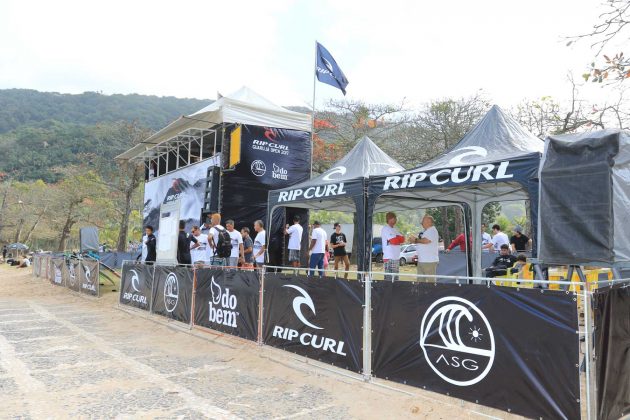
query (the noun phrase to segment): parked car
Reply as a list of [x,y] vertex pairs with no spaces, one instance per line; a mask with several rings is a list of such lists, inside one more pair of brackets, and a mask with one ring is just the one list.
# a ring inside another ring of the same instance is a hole
[[382,263],[383,261],[382,239],[381,237],[374,237],[372,243],[372,252],[371,256],[372,260],[373,261],[377,263]]
[[410,244],[406,245],[403,245],[401,249],[401,254],[399,262],[401,266],[408,264],[417,264],[417,249],[415,244]]

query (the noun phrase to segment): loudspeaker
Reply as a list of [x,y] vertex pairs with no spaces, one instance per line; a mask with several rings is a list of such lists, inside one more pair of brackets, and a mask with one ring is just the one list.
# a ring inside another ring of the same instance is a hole
[[[221,170],[219,166],[213,166],[208,168],[207,177],[205,181],[204,204],[202,214],[205,215],[213,213],[218,213],[220,209],[220,182]],[[202,221],[204,220],[202,216]]]

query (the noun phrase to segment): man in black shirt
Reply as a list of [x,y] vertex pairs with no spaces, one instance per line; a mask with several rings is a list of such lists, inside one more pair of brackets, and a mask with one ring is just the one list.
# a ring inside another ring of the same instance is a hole
[[339,265],[340,261],[343,261],[345,268],[345,278],[347,279],[350,266],[349,259],[345,248],[347,241],[346,235],[341,232],[341,226],[338,222],[334,224],[335,232],[331,236],[331,240],[330,242],[333,249],[334,259],[334,269],[338,270]]
[[147,238],[144,244],[146,248],[147,252],[145,260],[146,263],[151,263],[155,262],[156,258],[156,238],[154,234],[154,230],[152,226],[148,225],[145,228],[146,237]]
[[517,257],[509,253],[510,248],[507,244],[503,244],[500,248],[500,255],[496,258],[491,266],[485,269],[485,277],[491,278],[507,274],[507,270],[514,265],[517,260]]
[[193,249],[199,247],[198,240],[192,235],[185,232],[185,221],[180,219],[179,224],[179,232],[178,241],[177,256],[177,260],[179,264],[192,264],[191,256],[190,252],[191,246],[191,242],[195,244],[192,247]]
[[526,251],[530,241],[530,239],[522,233],[522,227],[518,225],[514,229],[514,235],[510,239],[510,244],[513,252],[522,252]]

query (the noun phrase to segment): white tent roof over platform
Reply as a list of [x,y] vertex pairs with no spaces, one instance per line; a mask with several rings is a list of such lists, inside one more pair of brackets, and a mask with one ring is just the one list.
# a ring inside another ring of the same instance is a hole
[[200,131],[222,123],[236,123],[306,131],[311,132],[311,115],[292,111],[275,104],[247,87],[244,86],[237,91],[229,95],[222,97],[200,110],[190,115],[180,117],[145,140],[140,144],[116,157],[125,160],[136,158],[155,146],[187,133],[193,136]]

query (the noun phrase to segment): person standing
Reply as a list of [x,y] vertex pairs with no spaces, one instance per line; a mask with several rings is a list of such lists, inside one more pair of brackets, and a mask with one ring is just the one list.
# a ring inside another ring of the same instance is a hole
[[510,239],[511,252],[525,252],[532,241],[527,236],[522,233],[522,228],[520,225],[516,225],[514,229],[514,235]]
[[341,232],[341,223],[335,223],[334,226],[335,232],[331,236],[330,243],[333,250],[334,258],[334,268],[336,272],[339,267],[339,263],[343,261],[346,272],[344,278],[348,278],[348,272],[350,268],[350,262],[347,253],[346,249],[347,239],[345,234]]
[[203,234],[198,226],[193,226],[192,231],[193,237],[199,242],[196,242],[200,245],[191,249],[191,259],[194,264],[199,265],[205,265],[209,264],[208,252],[209,244],[208,236],[205,234]]
[[6,245],[4,245],[2,249],[2,253],[3,261],[6,260],[6,256],[8,251]]
[[434,221],[433,217],[429,215],[425,215],[421,221],[424,231],[411,238],[414,243],[419,244],[417,248],[418,261],[417,268],[417,275],[430,276],[422,278],[427,282],[436,281],[437,268],[439,261],[439,234],[434,225]]
[[495,223],[492,227],[493,232],[493,236],[491,242],[485,246],[488,249],[495,252],[500,252],[501,246],[505,244],[509,247],[510,243],[509,239],[506,234],[501,231],[501,226]]
[[[460,248],[460,251],[465,252],[466,250],[466,244],[465,235],[466,234],[462,233],[455,238],[445,250],[446,253],[450,252],[453,249],[457,246],[461,247]],[[469,244],[471,244],[472,239],[473,238],[469,237]]]
[[233,267],[237,267],[239,262],[243,260],[244,249],[243,244],[243,239],[241,233],[240,233],[234,229],[234,220],[226,220],[226,228],[230,237],[231,243],[231,251],[228,266]]
[[266,248],[266,233],[264,229],[264,223],[260,220],[256,220],[254,224],[254,228],[257,233],[253,243],[253,256],[256,267],[261,267],[265,264]]
[[489,250],[487,247],[488,244],[491,243],[491,238],[490,234],[486,232],[487,226],[485,223],[482,223],[481,228],[481,237],[482,251],[485,252],[489,252]]
[[243,243],[243,254],[244,264],[250,266],[254,263],[253,257],[253,242],[250,236],[250,231],[248,227],[243,227],[241,230],[242,239]]
[[[179,232],[178,239],[177,258],[178,264],[184,265],[185,264],[189,265],[192,264],[191,249],[194,249],[200,246],[197,239],[192,235],[188,234],[185,230],[185,226],[186,222],[183,220],[179,220]],[[190,245],[192,241],[194,245]]]
[[311,240],[309,248],[309,252],[311,253],[309,263],[309,276],[314,276],[314,268],[318,268],[319,277],[323,277],[324,261],[324,255],[326,251],[326,246],[327,234],[321,227],[320,222],[316,221],[313,224],[313,228],[311,236]]
[[211,221],[212,227],[209,231],[208,235],[210,246],[212,250],[212,257],[211,261],[212,265],[225,265],[229,260],[231,253],[231,239],[229,234],[225,228],[221,224],[221,215],[218,213],[214,213],[211,217]]
[[289,255],[289,261],[293,267],[299,268],[301,261],[301,243],[303,232],[303,228],[300,224],[300,216],[296,215],[293,219],[293,225],[289,227],[288,223],[285,228],[285,235],[289,235],[289,241],[288,245]]
[[154,228],[150,225],[145,226],[145,237],[143,249],[143,257],[144,257],[143,261],[147,263],[152,263],[156,261],[156,238],[154,234]]
[[[393,212],[388,212],[386,215],[386,225],[382,228],[381,233],[383,253],[383,271],[386,273],[399,273],[400,253],[401,244],[405,241],[404,237],[395,226],[397,222],[397,215]],[[389,276],[385,275],[385,280],[397,281],[399,277],[396,275]]]

